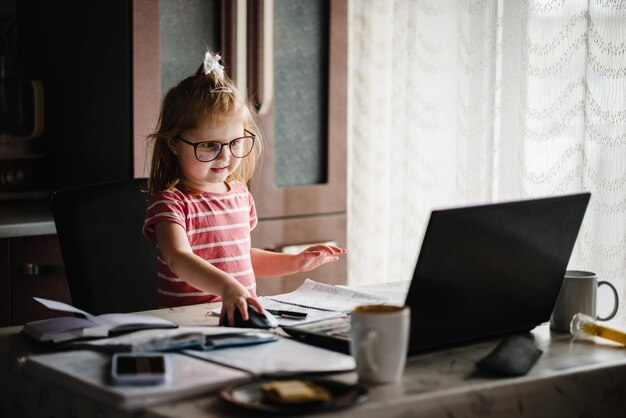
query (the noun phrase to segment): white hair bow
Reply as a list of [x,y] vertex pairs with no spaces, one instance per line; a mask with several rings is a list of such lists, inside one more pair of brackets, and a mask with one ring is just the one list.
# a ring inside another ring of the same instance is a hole
[[223,79],[224,75],[223,66],[219,64],[219,60],[221,59],[220,55],[216,54],[213,57],[209,51],[207,51],[205,55],[204,61],[203,65],[205,74],[210,74],[208,73],[213,72],[219,79]]

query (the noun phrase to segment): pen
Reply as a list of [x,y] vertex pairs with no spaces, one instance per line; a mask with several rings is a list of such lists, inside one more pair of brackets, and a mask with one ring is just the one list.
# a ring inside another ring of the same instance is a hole
[[300,312],[284,310],[266,309],[269,312],[274,315],[276,315],[284,318],[299,319],[304,319],[308,316],[306,312]]

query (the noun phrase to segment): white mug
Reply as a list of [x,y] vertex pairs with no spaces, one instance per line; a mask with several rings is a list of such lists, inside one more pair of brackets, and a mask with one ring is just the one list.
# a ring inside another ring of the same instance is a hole
[[351,314],[351,352],[355,360],[357,372],[360,380],[376,383],[389,383],[401,381],[405,366],[409,339],[410,311],[408,307],[381,305],[363,305],[354,309]]
[[[606,321],[611,319],[616,315],[619,303],[617,291],[613,285],[605,281],[598,281],[597,275],[592,272],[570,270],[566,272],[550,321],[550,326],[553,330],[561,332],[570,332],[570,323],[574,315],[578,313],[582,313],[601,321]],[[614,297],[614,306],[612,312],[606,317],[597,317],[596,311],[597,297],[597,290],[601,285],[606,285],[612,290]]]

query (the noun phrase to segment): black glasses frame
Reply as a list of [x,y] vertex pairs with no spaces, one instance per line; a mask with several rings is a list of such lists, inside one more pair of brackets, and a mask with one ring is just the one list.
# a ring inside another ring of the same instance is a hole
[[[236,138],[228,142],[224,143],[217,141],[206,141],[192,142],[185,139],[178,135],[175,136],[175,138],[181,140],[181,141],[194,147],[194,155],[198,161],[203,162],[209,162],[213,161],[219,157],[224,147],[228,145],[230,153],[236,158],[244,158],[252,152],[256,138],[255,134],[244,128],[244,132],[248,134],[244,136]],[[197,149],[199,145],[208,143],[217,144],[221,147],[220,148],[215,157],[209,160],[203,160],[198,157]],[[240,157],[233,154],[232,149],[232,145],[234,142],[244,138],[248,138],[252,139],[252,145],[249,151],[244,155]]]

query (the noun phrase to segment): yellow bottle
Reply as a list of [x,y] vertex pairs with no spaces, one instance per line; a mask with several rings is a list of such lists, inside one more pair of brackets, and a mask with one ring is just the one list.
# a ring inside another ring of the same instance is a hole
[[616,342],[626,346],[626,333],[622,331],[599,324],[592,317],[578,312],[573,318],[570,324],[570,331],[573,336],[577,338],[587,338],[596,336]]

